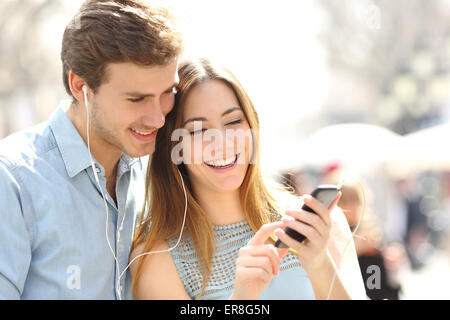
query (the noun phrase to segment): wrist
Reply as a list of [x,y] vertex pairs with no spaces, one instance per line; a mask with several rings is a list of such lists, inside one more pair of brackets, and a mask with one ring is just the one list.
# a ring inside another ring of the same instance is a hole
[[308,274],[311,275],[322,273],[326,270],[332,270],[334,271],[336,267],[331,255],[328,250],[321,255],[316,257],[316,258],[313,263],[309,264],[305,264],[303,267]]

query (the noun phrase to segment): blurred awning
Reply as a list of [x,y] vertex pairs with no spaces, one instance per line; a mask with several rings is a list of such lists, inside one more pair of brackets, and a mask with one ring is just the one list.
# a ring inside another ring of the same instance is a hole
[[440,125],[403,136],[397,134],[383,127],[368,124],[351,123],[328,126],[320,129],[305,139],[296,143],[284,144],[280,143],[278,155],[283,155],[277,163],[279,171],[307,168],[322,169],[330,165],[338,164],[340,167],[357,172],[366,170],[383,163],[388,173],[393,176],[400,177],[426,170],[450,170],[450,123]]
[[390,164],[391,169],[394,174],[411,173],[426,170],[450,170],[450,123],[446,123],[403,136],[400,144],[393,154]]
[[338,164],[342,166],[356,171],[362,170],[388,160],[400,143],[401,136],[385,128],[374,125],[354,123],[327,126],[317,131],[306,139],[296,145],[292,146],[288,162],[285,167],[293,170],[306,167],[314,167],[318,168],[334,164]]

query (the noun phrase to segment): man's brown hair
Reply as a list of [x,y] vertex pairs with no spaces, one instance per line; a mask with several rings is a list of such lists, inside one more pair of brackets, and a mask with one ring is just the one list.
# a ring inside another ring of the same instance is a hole
[[108,63],[131,62],[140,65],[166,65],[181,54],[182,48],[182,42],[181,35],[174,26],[174,18],[162,7],[152,7],[139,0],[86,0],[80,9],[66,28],[63,36],[61,56],[63,67],[63,79],[65,88],[68,94],[73,96],[70,90],[68,75],[70,70],[85,80],[90,88],[95,92],[101,84],[107,81],[106,67]]

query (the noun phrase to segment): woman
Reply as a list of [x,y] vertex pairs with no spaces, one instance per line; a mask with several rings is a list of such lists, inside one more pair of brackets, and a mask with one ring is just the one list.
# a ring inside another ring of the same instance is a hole
[[[143,210],[151,215],[142,216],[136,234],[131,260],[147,251],[161,251],[176,247],[170,251],[147,255],[136,260],[130,267],[133,279],[133,295],[138,299],[326,299],[336,267],[335,261],[346,262],[342,272],[338,272],[331,294],[333,299],[364,298],[364,289],[358,267],[354,247],[350,246],[345,259],[342,259],[343,240],[352,238],[343,213],[333,209],[339,198],[327,209],[308,195],[304,200],[318,215],[302,211],[286,211],[289,196],[280,192],[269,192],[261,176],[259,160],[259,125],[256,112],[248,96],[236,78],[229,71],[214,67],[206,58],[193,62],[184,62],[179,67],[180,82],[175,107],[167,116],[164,128],[159,130],[155,149],[147,177],[147,203]],[[306,241],[299,243],[286,235],[283,230],[287,225],[308,237]],[[181,241],[177,246],[177,240],[183,224],[184,205],[183,180],[186,184],[187,204],[186,227]],[[187,130],[182,142],[171,140],[173,131],[181,128]],[[211,132],[225,133],[221,143],[204,138]],[[276,239],[273,233],[292,249],[279,249],[272,246]],[[182,163],[174,161],[173,152],[181,143]],[[229,133],[238,133],[230,138]]]

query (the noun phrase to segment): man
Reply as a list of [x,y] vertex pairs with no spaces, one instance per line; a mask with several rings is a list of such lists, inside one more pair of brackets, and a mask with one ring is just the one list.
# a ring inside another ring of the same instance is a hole
[[141,158],[153,152],[157,130],[164,125],[166,115],[172,109],[177,81],[177,64],[182,48],[181,37],[172,25],[170,16],[164,10],[151,7],[137,0],[87,0],[65,30],[62,45],[63,80],[66,90],[73,100],[68,103],[62,103],[48,121],[25,131],[13,134],[0,142],[0,299],[113,299],[130,298],[129,279],[125,269],[128,263],[136,214],[142,209],[143,200],[138,197],[144,193],[144,177]]

